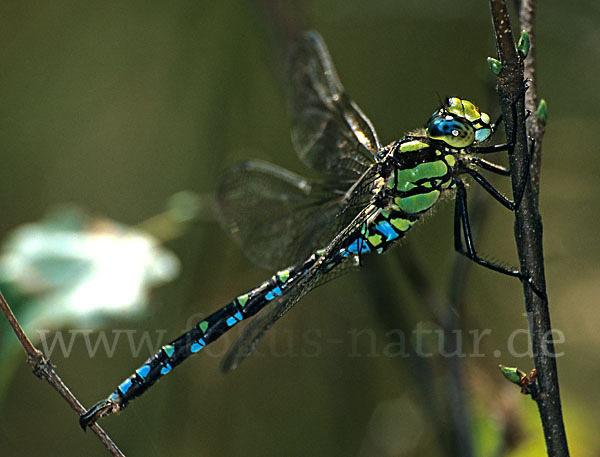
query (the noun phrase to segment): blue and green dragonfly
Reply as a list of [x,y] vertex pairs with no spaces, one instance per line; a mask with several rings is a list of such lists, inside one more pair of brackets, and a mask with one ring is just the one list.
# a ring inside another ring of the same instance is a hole
[[83,428],[103,416],[119,411],[191,355],[200,351],[239,323],[253,316],[224,360],[223,369],[228,372],[249,355],[266,331],[312,289],[360,265],[362,255],[373,252],[383,253],[403,237],[445,194],[455,193],[455,249],[480,265],[517,278],[526,279],[519,271],[489,261],[477,255],[471,235],[463,177],[468,174],[496,200],[512,211],[516,205],[500,193],[480,174],[480,170],[508,176],[507,169],[481,158],[479,154],[507,150],[506,144],[482,146],[493,134],[495,124],[471,102],[456,97],[447,99],[432,115],[425,127],[383,147],[370,121],[344,90],[322,39],[316,32],[308,32],[301,36],[290,60],[290,89],[293,144],[302,161],[325,176],[323,181],[310,180],[275,165],[259,161],[248,161],[226,172],[217,184],[216,199],[222,222],[254,262],[280,270],[275,275],[250,291],[241,295],[162,348],[146,361],[107,398],[99,402],[79,418]]

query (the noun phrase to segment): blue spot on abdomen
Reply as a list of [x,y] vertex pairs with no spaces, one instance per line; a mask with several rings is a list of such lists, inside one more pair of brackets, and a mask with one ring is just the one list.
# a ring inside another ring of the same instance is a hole
[[123,395],[127,393],[127,391],[131,388],[132,384],[131,378],[130,380],[129,378],[126,380],[118,386],[118,389]]
[[360,238],[355,239],[346,249],[346,251],[350,252],[352,254],[357,254],[370,252],[370,250],[365,240],[359,237]]
[[143,366],[136,370],[136,372],[140,377],[145,378],[148,374],[149,373],[151,368],[150,365],[143,365]]
[[391,241],[395,239],[399,236],[392,226],[388,221],[380,221],[375,227],[375,229],[386,237],[386,241]]
[[281,295],[282,293],[281,288],[278,286],[275,287],[265,295],[265,299],[269,301],[274,299],[276,297]]
[[195,353],[201,350],[206,344],[202,338],[201,338],[197,341],[199,342],[195,342],[191,345],[190,349],[192,353]]

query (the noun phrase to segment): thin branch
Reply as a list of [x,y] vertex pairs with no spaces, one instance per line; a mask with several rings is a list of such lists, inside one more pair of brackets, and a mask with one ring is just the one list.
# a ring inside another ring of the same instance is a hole
[[[0,293],[0,309],[5,316],[27,354],[27,363],[32,369],[36,376],[47,381],[67,402],[79,415],[86,411],[85,409],[64,383],[55,371],[48,359],[45,358],[42,352],[35,347],[22,328],[1,292]],[[89,428],[99,437],[99,439],[113,456],[124,457],[124,455],[105,432],[102,428],[95,424]]]
[[537,85],[535,65],[536,45],[535,22],[535,0],[522,0],[520,12],[520,19],[521,29],[527,32],[530,38],[530,50],[524,61],[524,76],[528,82],[529,88],[525,94],[525,109],[531,114],[526,121],[527,129],[530,140],[533,144],[533,157],[531,171],[531,175],[532,185],[536,199],[539,194],[540,172],[541,166],[541,151],[542,141],[545,129],[545,119],[542,119],[535,115],[538,107]]
[[[505,0],[490,0],[498,54],[502,67],[497,79],[497,90],[500,100],[506,128],[507,142],[514,146],[510,159],[513,194],[523,196],[515,212],[515,235],[521,271],[531,281],[523,281],[524,295],[534,359],[540,394],[535,396],[542,424],[548,457],[565,457],[569,455],[561,408],[558,378],[546,289],[542,245],[542,224],[538,209],[539,181],[541,149],[541,135],[543,131],[533,129],[534,118],[528,121],[531,134],[540,135],[534,147],[539,150],[533,158],[529,154],[525,109],[525,85],[523,56],[517,53],[514,42]],[[526,21],[532,45],[535,41],[533,24],[534,10],[534,0],[524,2],[522,16]],[[528,97],[529,107],[535,103],[535,76],[532,57],[528,62],[529,91],[534,91]]]

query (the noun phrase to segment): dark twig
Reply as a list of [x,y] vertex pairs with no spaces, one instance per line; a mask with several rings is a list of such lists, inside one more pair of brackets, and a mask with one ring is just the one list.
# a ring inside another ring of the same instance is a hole
[[[521,271],[531,281],[523,281],[524,296],[540,393],[535,399],[541,419],[548,457],[565,457],[569,455],[562,415],[555,355],[545,282],[542,242],[542,225],[538,207],[540,152],[533,159],[529,154],[525,109],[525,85],[523,56],[516,51],[505,0],[490,0],[498,54],[502,67],[497,79],[497,91],[500,98],[506,129],[507,142],[514,146],[510,159],[513,192],[516,196],[524,188],[521,204],[515,210],[515,235]],[[531,42],[535,43],[533,24],[534,1],[524,1],[522,16],[528,24]],[[528,68],[528,77],[534,78],[533,68]],[[529,91],[536,88],[534,80],[529,83]],[[534,103],[534,95],[528,95],[528,103]],[[542,131],[529,130],[531,134],[541,135]],[[531,118],[528,123],[531,130],[535,121]],[[535,148],[540,148],[541,141],[535,140]],[[533,67],[533,57],[527,63]]]
[[[67,402],[79,415],[86,411],[85,409],[64,383],[55,371],[48,359],[44,357],[43,353],[36,348],[23,330],[1,292],[0,293],[0,308],[5,316],[27,354],[27,363],[32,369],[36,376],[47,381]],[[124,455],[105,432],[97,424],[93,424],[90,428],[98,437],[112,455],[115,456],[124,457]]]
[[533,193],[536,199],[536,208],[537,206],[537,197],[539,193],[540,170],[541,164],[541,152],[542,140],[545,128],[545,119],[542,119],[535,115],[538,105],[537,86],[535,68],[536,43],[535,26],[535,0],[523,0],[521,4],[520,16],[521,29],[527,32],[530,38],[530,50],[524,61],[524,76],[528,82],[529,87],[525,94],[525,109],[531,114],[526,121],[527,130],[533,149],[532,153],[531,176]]

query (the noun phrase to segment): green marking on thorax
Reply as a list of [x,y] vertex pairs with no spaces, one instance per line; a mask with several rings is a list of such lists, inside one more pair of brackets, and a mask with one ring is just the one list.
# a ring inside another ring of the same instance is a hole
[[245,295],[238,296],[237,299],[238,302],[241,307],[244,307],[249,297],[248,294],[243,294]]
[[397,196],[394,200],[395,204],[403,211],[410,214],[415,214],[429,209],[437,200],[440,194],[440,190],[433,190],[433,191],[402,198]]
[[198,325],[201,331],[204,332],[208,329],[209,325],[207,321],[203,321]]
[[400,218],[396,218],[394,219],[390,219],[390,222],[394,227],[403,232],[405,232],[409,230],[412,224],[412,222],[406,219]]
[[454,167],[456,160],[454,156],[450,154],[449,154],[445,156],[446,163],[451,167]]
[[401,153],[416,151],[429,147],[429,145],[418,140],[414,140],[401,144],[399,149]]
[[420,180],[443,177],[447,174],[448,168],[445,162],[441,160],[437,160],[435,161],[422,163],[412,168],[397,171],[397,183],[396,187],[398,191],[407,191],[415,187],[414,183]]
[[[396,189],[401,192],[406,192],[416,187],[417,187],[414,183],[401,177],[401,175],[400,174],[396,182]],[[391,188],[392,186],[393,188],[393,182],[392,184]]]
[[366,239],[375,247],[382,243],[382,239],[380,235],[378,234],[373,234]]
[[168,357],[170,357],[173,355],[174,351],[174,346],[169,344],[162,347],[163,351],[167,354]]

